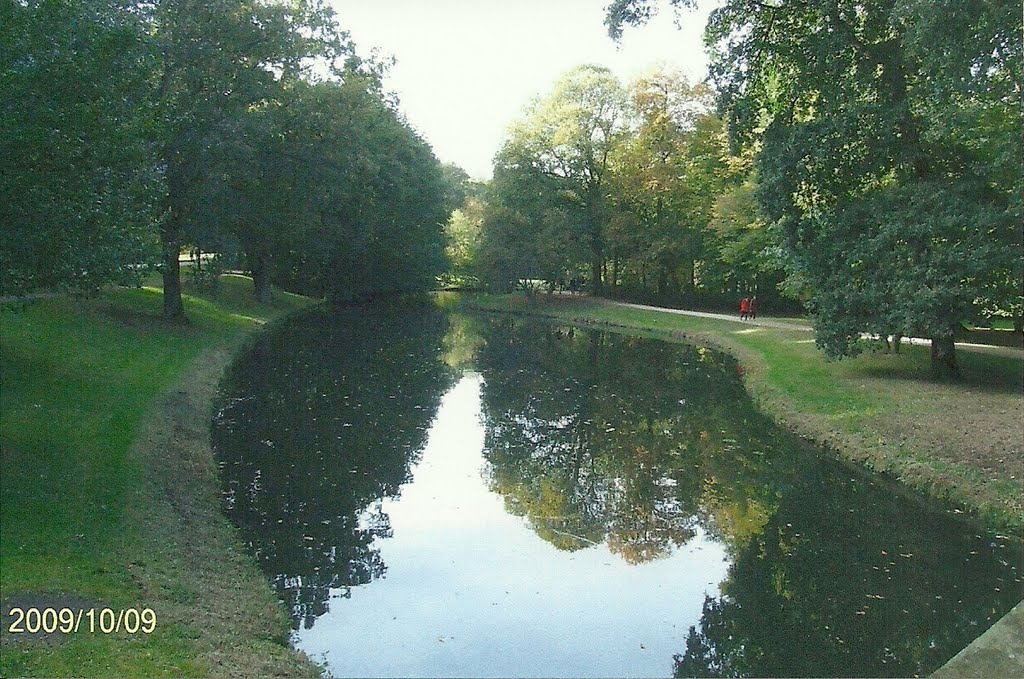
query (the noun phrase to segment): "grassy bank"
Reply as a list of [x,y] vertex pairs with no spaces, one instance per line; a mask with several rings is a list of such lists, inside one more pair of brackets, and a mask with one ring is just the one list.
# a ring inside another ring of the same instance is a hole
[[909,486],[964,507],[993,528],[1021,533],[1024,528],[1024,454],[1020,423],[1024,417],[1024,358],[1009,349],[958,351],[965,378],[959,383],[936,382],[929,378],[929,349],[909,345],[898,355],[870,351],[854,359],[830,362],[816,349],[810,332],[759,327],[746,323],[619,307],[605,301],[587,298],[538,296],[533,302],[519,295],[481,296],[448,298],[448,302],[491,311],[533,314],[675,340],[689,340],[714,345],[736,356],[743,366],[745,383],[760,407],[778,421],[810,439],[834,448],[847,458],[897,478]]
[[[238,543],[234,531],[220,514],[215,466],[208,447],[210,400],[222,371],[244,339],[264,323],[309,304],[310,300],[279,292],[269,306],[253,301],[251,280],[227,276],[218,297],[187,296],[188,325],[172,326],[160,320],[162,297],[157,289],[114,290],[88,300],[59,297],[0,311],[0,430],[2,437],[0,460],[0,596],[3,606],[0,675],[171,675],[316,673],[316,667],[286,646],[288,623],[263,576]],[[151,608],[158,617],[152,634],[86,633],[42,635],[9,633],[11,606],[98,609]]]

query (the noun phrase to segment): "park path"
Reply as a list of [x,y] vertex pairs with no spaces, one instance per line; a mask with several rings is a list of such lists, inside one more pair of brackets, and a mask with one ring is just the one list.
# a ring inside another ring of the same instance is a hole
[[785,330],[808,331],[812,330],[810,325],[797,324],[774,320],[767,318],[748,320],[740,320],[737,314],[728,314],[696,311],[654,306],[610,300],[604,300],[608,304],[616,306],[684,315],[705,318],[717,319],[758,326]]
[[[813,328],[808,324],[798,324],[764,318],[749,320],[740,320],[737,314],[729,314],[706,312],[655,306],[603,299],[603,303],[614,306],[689,316],[730,321],[740,324],[776,329],[797,331],[812,332]],[[1024,350],[1013,347],[1000,346],[962,342],[957,341],[956,347],[973,351],[977,351],[1018,358],[1024,358]],[[902,343],[923,346],[930,346],[931,340],[926,338],[904,337]],[[863,334],[864,339],[869,339],[874,336]],[[798,341],[805,342],[813,342],[813,339]]]

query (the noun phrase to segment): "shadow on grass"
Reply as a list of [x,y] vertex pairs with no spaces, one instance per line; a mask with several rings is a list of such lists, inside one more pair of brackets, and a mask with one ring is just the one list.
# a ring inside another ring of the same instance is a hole
[[932,377],[930,365],[930,353],[928,347],[904,347],[900,354],[865,353],[851,362],[848,373],[851,377],[864,377],[934,384],[948,384],[954,387],[996,393],[1021,393],[1024,388],[1024,358],[1020,358],[961,350],[956,353],[961,370],[961,377],[958,381]]

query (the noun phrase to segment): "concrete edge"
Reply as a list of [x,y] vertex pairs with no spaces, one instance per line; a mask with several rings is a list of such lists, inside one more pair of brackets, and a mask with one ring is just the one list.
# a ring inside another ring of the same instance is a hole
[[958,678],[962,677],[1017,678],[1024,677],[1024,601],[1022,601],[970,644],[930,676],[937,677]]

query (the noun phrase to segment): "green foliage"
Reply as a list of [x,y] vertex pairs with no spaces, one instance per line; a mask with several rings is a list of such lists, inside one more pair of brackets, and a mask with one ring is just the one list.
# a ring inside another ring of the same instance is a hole
[[[317,0],[302,0],[291,3],[265,3],[251,0],[165,1],[154,5],[151,17],[154,43],[161,54],[157,95],[162,124],[159,129],[160,153],[166,168],[166,218],[161,233],[164,262],[165,318],[182,317],[177,254],[187,242],[238,230],[237,223],[249,205],[267,201],[273,203],[239,234],[260,298],[269,296],[268,230],[274,230],[299,209],[278,172],[257,160],[254,169],[231,167],[230,162],[281,144],[273,113],[288,86],[308,75],[314,57],[322,57],[338,73],[338,60],[351,55],[352,47],[334,25],[331,13]],[[230,193],[219,189],[218,184],[232,184]],[[227,212],[227,225],[215,220]]]
[[484,205],[478,198],[466,197],[461,207],[453,211],[445,228],[446,245],[445,254],[449,264],[449,270],[443,278],[447,283],[456,285],[463,284],[473,285],[476,281],[473,268],[477,260],[480,248],[481,234],[484,216]]
[[586,265],[588,256],[586,215],[578,193],[566,187],[562,179],[539,170],[524,149],[509,143],[497,156],[494,177],[485,200],[480,241],[474,267],[480,280],[495,290],[507,291],[527,280],[565,281],[574,277]]
[[501,292],[510,292],[519,280],[531,279],[536,273],[535,263],[537,256],[536,239],[527,237],[529,229],[536,224],[513,209],[497,204],[488,204],[482,224],[482,238],[474,265],[480,279],[488,288]]
[[441,164],[441,169],[445,182],[445,205],[451,210],[457,209],[464,204],[467,199],[480,199],[485,189],[485,183],[474,180],[460,167],[454,163],[446,162]]
[[428,146],[377,93],[374,80],[352,72],[342,81],[298,85],[291,103],[294,140],[286,140],[286,152],[295,155],[292,174],[298,177],[293,193],[304,191],[306,216],[291,223],[284,236],[273,241],[276,277],[287,287],[345,302],[398,293],[433,289],[437,278],[446,268],[444,228],[451,208],[446,199],[447,183],[439,163]]
[[[606,237],[607,203],[605,186],[611,167],[611,155],[625,133],[626,96],[621,84],[607,68],[589,65],[575,68],[557,81],[550,95],[534,102],[513,128],[509,139],[497,158],[495,176],[499,194],[509,185],[518,195],[516,202],[525,195],[521,189],[524,182],[542,189],[533,194],[532,199],[541,198],[536,209],[546,216],[548,228],[536,226],[548,236],[546,243],[534,245],[545,251],[536,263],[536,257],[526,257],[525,261],[533,260],[536,268],[550,272],[555,266],[552,244],[551,240],[582,241],[589,255],[591,288],[596,291],[602,288]],[[556,226],[563,221],[573,226],[583,224],[582,234]],[[526,270],[514,273],[520,278],[533,276],[536,272]],[[572,265],[567,260],[572,253],[562,252],[564,269]],[[499,172],[507,176],[509,181],[498,181]]]
[[226,268],[225,263],[226,257],[216,252],[212,257],[205,259],[198,258],[195,263],[188,271],[189,280],[194,288],[200,292],[216,296],[221,288],[221,277],[225,272]]
[[[836,357],[853,353],[860,332],[899,332],[905,325],[926,332],[934,341],[934,369],[952,375],[958,371],[950,337],[973,301],[1020,316],[1024,278],[1019,140],[1022,134],[1022,20],[1019,3],[904,0],[819,3],[753,3],[735,0],[711,13],[705,36],[712,53],[711,74],[736,147],[758,151],[759,200],[765,217],[778,226],[792,278],[819,312],[815,320],[820,343]],[[608,16],[611,28],[643,20],[647,1],[614,3]],[[915,215],[906,205],[922,208]]]
[[[984,187],[973,181],[932,181],[881,189],[845,208],[835,219],[817,226],[814,236],[815,259],[806,258],[809,266],[822,266],[808,273],[826,292],[812,296],[811,308],[817,317],[818,342],[829,356],[851,355],[860,352],[859,333],[953,338],[962,319],[969,317],[977,294],[976,282],[985,280],[993,263],[1008,253],[989,234],[1005,229],[1006,214],[994,208]],[[845,262],[847,266],[840,269],[820,265],[829,260]]]
[[[258,0],[167,0],[141,4],[91,0],[81,3],[45,1],[0,5],[4,30],[0,45],[0,196],[0,216],[6,227],[0,237],[0,294],[18,294],[41,288],[93,290],[107,284],[132,282],[156,259],[158,241],[163,257],[165,318],[183,316],[178,256],[188,245],[227,255],[240,254],[262,300],[269,296],[271,271],[291,268],[289,278],[342,299],[430,287],[443,266],[441,227],[469,178],[443,174],[429,148],[400,118],[391,99],[381,91],[382,65],[356,58],[351,44],[321,0],[266,2]],[[314,60],[329,67],[330,75],[313,74]],[[314,270],[300,274],[304,250]]]
[[[652,6],[651,0],[612,0],[605,8],[606,14],[604,22],[608,32],[609,37],[617,42],[622,38],[624,25],[639,25],[647,22],[658,10],[657,6]],[[668,0],[669,6],[678,13],[680,8],[693,9],[697,4],[696,0]]]
[[635,131],[617,151],[611,183],[621,228],[615,229],[610,239],[615,274],[613,283],[644,290],[652,283],[658,295],[692,293],[698,285],[712,283],[701,279],[698,268],[713,256],[708,228],[714,199],[727,175],[725,139],[720,120],[712,114],[710,91],[703,85],[692,86],[680,72],[657,70],[634,82],[631,88],[631,109]]
[[764,302],[783,284],[784,264],[777,236],[767,223],[762,214],[756,197],[757,185],[755,176],[748,176],[742,183],[733,185],[715,198],[710,224],[713,234],[713,247],[717,249],[717,257],[708,262],[707,277],[719,280],[722,287],[758,294]]
[[627,92],[604,70],[584,65],[567,74],[547,97],[532,103],[495,159],[494,180],[488,192],[477,266],[481,279],[499,290],[509,290],[523,280],[544,280],[550,287],[588,279],[592,287],[619,294],[687,301],[728,296],[762,286],[770,295],[779,282],[777,255],[768,245],[760,217],[751,217],[751,228],[713,228],[717,196],[738,186],[750,172],[750,159],[730,159],[722,119],[712,112],[711,91],[703,84],[693,85],[679,72],[656,69],[633,83]]
[[159,215],[159,172],[148,138],[153,122],[150,84],[155,56],[144,40],[146,25],[137,15],[123,11],[114,3],[92,0],[75,3],[49,1],[25,3],[3,2],[0,9],[0,177],[0,295],[15,295],[42,289],[92,291],[109,284],[134,282],[156,256],[155,228]]

